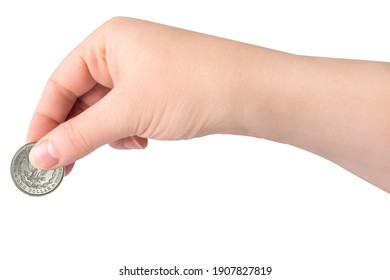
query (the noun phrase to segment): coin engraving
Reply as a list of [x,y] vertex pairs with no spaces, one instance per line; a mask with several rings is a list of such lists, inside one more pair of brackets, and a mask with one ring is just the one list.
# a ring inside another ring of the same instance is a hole
[[35,143],[29,143],[20,148],[16,153],[13,158],[11,165],[11,175],[14,182],[17,187],[23,192],[27,194],[35,196],[39,196],[47,194],[51,192],[57,188],[61,182],[64,176],[65,168],[61,167],[53,170],[45,170],[37,169],[33,167],[29,160],[29,154]]

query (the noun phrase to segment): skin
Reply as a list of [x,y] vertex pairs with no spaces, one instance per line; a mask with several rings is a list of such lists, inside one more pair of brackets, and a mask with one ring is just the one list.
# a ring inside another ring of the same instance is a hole
[[145,148],[149,139],[173,140],[194,138],[211,134],[233,134],[257,137],[288,144],[310,151],[332,161],[360,177],[386,191],[390,192],[390,96],[390,67],[389,63],[300,56],[135,19],[125,18],[114,18],[97,29],[69,54],[60,64],[48,81],[32,119],[27,138],[28,142],[39,141],[30,154],[30,159],[35,168],[50,169],[66,165],[68,174],[75,162],[106,143],[120,149]]

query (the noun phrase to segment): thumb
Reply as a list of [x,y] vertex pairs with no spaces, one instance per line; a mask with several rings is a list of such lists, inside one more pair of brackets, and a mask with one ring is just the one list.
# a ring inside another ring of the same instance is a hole
[[122,135],[119,123],[120,119],[118,116],[118,110],[112,109],[117,107],[113,98],[116,94],[111,91],[98,102],[77,116],[62,123],[39,140],[30,153],[30,160],[33,166],[40,169],[54,169],[62,166],[66,166],[85,156],[104,144],[110,143],[128,135]]

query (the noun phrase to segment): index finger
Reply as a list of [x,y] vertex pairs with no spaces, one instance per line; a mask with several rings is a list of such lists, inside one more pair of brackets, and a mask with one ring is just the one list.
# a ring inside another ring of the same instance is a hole
[[103,84],[106,86],[111,84],[111,79],[105,62],[105,54],[104,41],[96,30],[94,33],[67,55],[50,77],[44,89],[31,121],[27,137],[28,142],[37,141],[61,123],[65,121],[69,113],[72,109],[77,99],[90,90],[98,83]]
[[49,79],[44,89],[41,97],[32,118],[27,137],[28,142],[38,141],[43,136],[60,124],[65,121],[77,99],[94,86],[96,82],[92,77],[85,62],[81,56],[77,54],[78,50],[75,49],[64,59]]

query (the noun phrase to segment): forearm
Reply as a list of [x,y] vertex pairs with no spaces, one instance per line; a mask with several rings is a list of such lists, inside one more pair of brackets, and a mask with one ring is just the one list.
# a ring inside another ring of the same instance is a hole
[[383,189],[390,192],[390,151],[389,147],[390,139],[390,67],[389,63],[332,59],[310,58],[303,58],[303,70],[308,78],[307,86],[302,87],[302,80],[297,92],[302,94],[301,100],[306,100],[308,109],[302,111],[295,127],[297,131],[295,137],[290,136],[289,143],[313,152],[334,162],[366,180]]
[[[255,82],[248,88],[246,112],[244,119],[246,124],[241,125],[246,129],[240,134],[247,134],[293,145],[317,154],[334,162],[364,179],[385,190],[390,192],[390,88],[390,67],[389,63],[295,56],[282,53],[268,53],[269,60],[252,62],[259,64],[258,68],[266,68],[255,72],[254,76],[259,75]],[[255,101],[256,96],[261,96],[258,100],[265,101],[265,105]],[[258,52],[269,51],[258,48]]]

